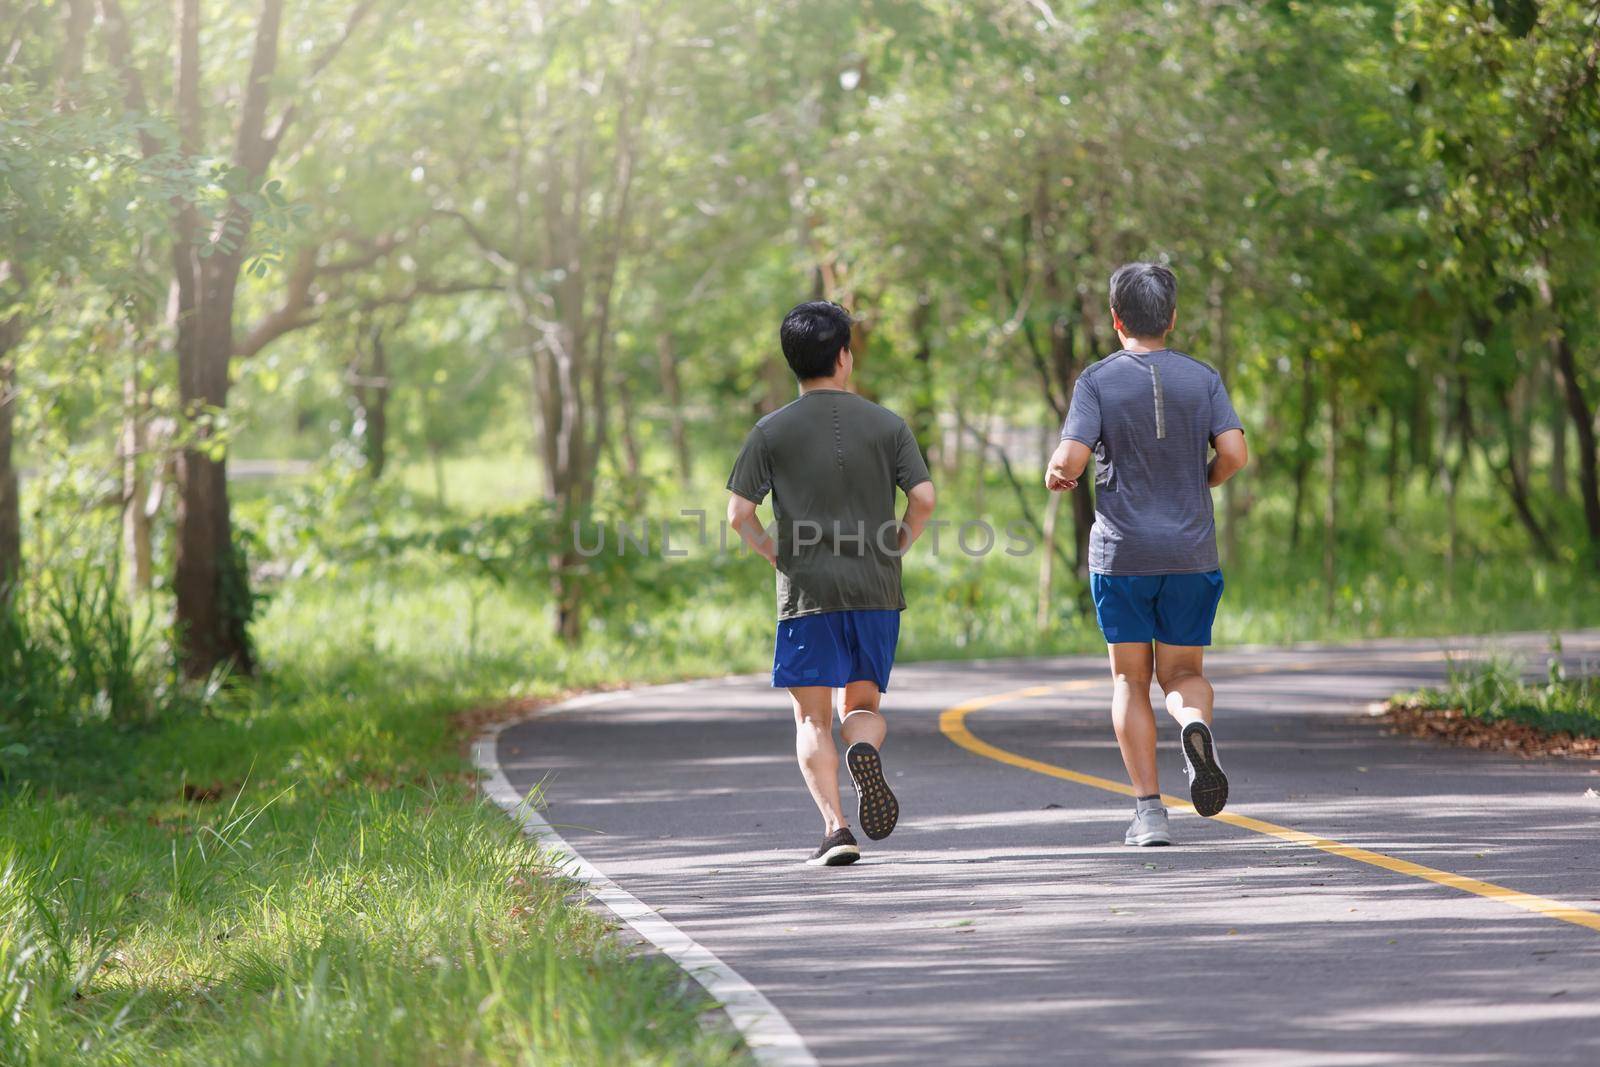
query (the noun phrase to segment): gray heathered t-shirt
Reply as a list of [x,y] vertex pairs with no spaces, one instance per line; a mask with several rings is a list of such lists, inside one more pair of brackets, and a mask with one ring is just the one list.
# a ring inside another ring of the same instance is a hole
[[1212,500],[1207,483],[1208,451],[1216,435],[1242,426],[1217,371],[1184,353],[1167,349],[1148,353],[1119,351],[1087,367],[1076,382],[1061,437],[1085,443],[1095,453],[1096,519],[1090,537],[1089,570],[1106,575],[1146,575],[1206,572],[1219,568]]
[[910,429],[898,415],[851,392],[814,389],[757,422],[736,460],[726,488],[758,505],[771,491],[777,544],[777,607],[779,620],[838,610],[903,610],[895,489],[908,490],[929,479],[927,467]]

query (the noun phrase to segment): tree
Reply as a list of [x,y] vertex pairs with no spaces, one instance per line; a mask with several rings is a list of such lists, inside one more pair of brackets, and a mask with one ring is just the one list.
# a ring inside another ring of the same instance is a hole
[[[1594,315],[1592,273],[1587,267],[1600,201],[1593,179],[1600,153],[1592,132],[1600,118],[1600,7],[1569,0],[1555,3],[1408,4],[1398,20],[1413,75],[1412,92],[1426,136],[1424,144],[1443,176],[1440,205],[1451,252],[1447,270],[1474,317],[1537,315],[1578,443],[1579,489],[1591,561],[1600,568],[1600,459],[1594,427],[1595,407],[1573,341],[1577,322]],[[1544,536],[1528,502],[1529,488],[1511,462],[1506,481],[1518,515],[1538,543]],[[1506,389],[1495,392],[1497,406],[1505,407]]]
[[[670,39],[673,24],[627,5],[604,2],[585,9],[531,5],[510,8],[493,39],[462,43],[470,58],[462,65],[467,84],[446,90],[492,101],[483,127],[471,130],[473,149],[435,158],[435,167],[455,179],[436,205],[438,216],[457,222],[485,262],[502,274],[512,332],[529,365],[545,494],[563,530],[586,515],[594,502],[597,470],[611,427],[611,355],[617,280],[632,249],[634,180],[650,134],[652,101],[660,94],[661,42]],[[569,644],[582,634],[582,558],[570,542],[551,563],[557,633]],[[434,142],[448,153],[455,144],[450,131],[440,130]],[[481,208],[463,209],[475,199]]]
[[[175,204],[171,231],[172,309],[183,434],[178,463],[178,516],[174,563],[175,619],[185,672],[200,677],[223,665],[245,674],[253,669],[254,657],[247,629],[252,609],[248,575],[242,554],[234,542],[226,476],[226,440],[220,429],[226,412],[236,340],[235,301],[242,272],[265,273],[272,248],[251,240],[256,223],[286,207],[279,185],[266,175],[303,106],[296,98],[271,115],[273,85],[283,79],[278,66],[283,0],[264,0],[252,27],[249,67],[241,72],[239,109],[224,162],[210,163],[223,194],[213,202],[186,201]],[[171,109],[178,156],[195,170],[205,169],[214,149],[203,104],[200,1],[178,0],[174,30],[177,50]],[[127,107],[136,114],[153,113],[133,51],[128,22],[117,0],[100,0],[111,62],[123,77]],[[361,0],[293,82],[299,95],[325,70],[375,5],[373,0]],[[143,136],[147,157],[163,151],[155,135]]]

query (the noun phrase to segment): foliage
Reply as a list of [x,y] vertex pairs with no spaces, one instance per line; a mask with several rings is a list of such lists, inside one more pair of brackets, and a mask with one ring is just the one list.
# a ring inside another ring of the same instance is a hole
[[1566,731],[1581,737],[1600,737],[1600,676],[1565,677],[1559,657],[1551,657],[1543,682],[1528,682],[1524,665],[1512,659],[1498,658],[1481,664],[1452,666],[1448,684],[1438,689],[1422,689],[1405,697],[1423,708],[1459,710],[1469,716],[1489,720],[1510,720],[1548,731]]
[[0,602],[0,728],[35,745],[64,731],[98,722],[126,726],[169,716],[189,705],[171,681],[157,629],[150,618],[125,602],[116,568],[91,564],[41,583],[28,583]]

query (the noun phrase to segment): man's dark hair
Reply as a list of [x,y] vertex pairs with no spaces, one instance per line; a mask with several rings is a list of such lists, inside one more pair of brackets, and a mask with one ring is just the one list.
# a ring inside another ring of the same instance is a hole
[[1174,273],[1162,265],[1145,262],[1134,262],[1118,268],[1110,278],[1110,305],[1123,325],[1126,335],[1145,338],[1164,336],[1171,327],[1176,304],[1177,281]]
[[841,349],[849,346],[851,335],[851,316],[841,305],[825,301],[813,301],[797,305],[786,315],[780,330],[781,346],[787,361],[796,377],[801,381],[832,376]]

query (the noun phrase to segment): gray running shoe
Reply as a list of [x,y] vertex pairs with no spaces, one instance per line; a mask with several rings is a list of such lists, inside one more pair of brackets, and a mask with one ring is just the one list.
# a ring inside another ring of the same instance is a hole
[[1136,806],[1135,815],[1125,834],[1124,843],[1131,846],[1167,846],[1172,844],[1167,809],[1157,801],[1139,801]]

